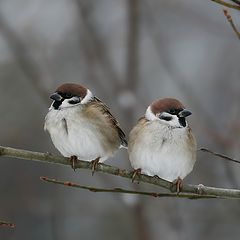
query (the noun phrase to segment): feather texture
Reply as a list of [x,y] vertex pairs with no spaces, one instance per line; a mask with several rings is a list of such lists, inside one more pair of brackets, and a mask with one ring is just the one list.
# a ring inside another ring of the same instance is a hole
[[150,121],[145,118],[141,118],[130,133],[128,150],[129,152],[129,157],[132,167],[135,169],[141,168],[142,172],[148,175],[152,176],[156,175],[171,182],[179,177],[182,179],[186,177],[192,170],[196,159],[196,141],[189,127],[177,128],[172,127],[157,120]]
[[48,131],[55,146],[63,156],[69,157],[75,155],[80,159],[89,161],[100,157],[100,162],[104,161],[108,158],[114,155],[114,154],[121,145],[127,146],[127,142],[125,138],[125,135],[121,129],[117,121],[110,112],[109,108],[97,98],[95,97],[85,104],[81,104],[74,106],[58,110],[51,108],[46,116],[44,129]]

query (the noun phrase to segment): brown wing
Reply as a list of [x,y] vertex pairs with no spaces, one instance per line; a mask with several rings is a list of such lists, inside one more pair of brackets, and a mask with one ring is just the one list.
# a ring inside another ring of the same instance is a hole
[[111,114],[110,110],[101,100],[96,97],[94,97],[93,101],[92,99],[92,104],[97,103],[98,107],[99,110],[106,116],[117,131],[121,144],[123,147],[127,147],[127,142],[126,137],[122,129],[121,129],[119,124],[115,117]]

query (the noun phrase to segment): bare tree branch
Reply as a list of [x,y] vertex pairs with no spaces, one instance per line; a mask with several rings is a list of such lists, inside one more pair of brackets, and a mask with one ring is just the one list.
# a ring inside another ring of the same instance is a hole
[[4,227],[15,228],[15,224],[8,222],[0,220],[0,227]]
[[46,177],[40,177],[41,180],[52,183],[66,186],[70,187],[79,188],[91,191],[92,192],[105,192],[118,193],[122,193],[142,195],[154,197],[160,197],[158,198],[167,197],[177,197],[181,198],[196,199],[220,198],[222,197],[207,195],[202,195],[186,193],[165,193],[167,192],[162,193],[152,192],[138,191],[134,190],[130,190],[119,188],[108,189],[102,188],[97,188],[95,187],[82,185],[67,181],[62,181]]
[[[10,157],[13,158],[24,159],[34,161],[38,161],[48,163],[52,163],[62,165],[71,165],[69,159],[64,157],[60,156],[53,155],[49,153],[45,153],[35,152],[24,150],[7,147],[0,146],[0,156]],[[184,184],[181,191],[183,193],[189,193],[201,195],[217,196],[220,197],[234,199],[240,199],[240,190],[236,189],[232,189],[218,188],[205,186],[201,184],[197,185]],[[176,186],[173,185],[173,183],[157,177],[153,177],[142,174],[136,177],[136,181],[143,182],[151,184],[162,187],[169,190],[173,192],[176,191]],[[132,179],[132,171],[127,170],[104,164],[97,164],[96,171],[118,176],[125,178]],[[91,162],[79,160],[74,167],[79,168],[92,170],[92,166]]]
[[226,2],[221,0],[210,0],[213,2],[217,3],[226,7],[238,10],[240,10],[240,6],[239,6],[232,4]]
[[239,163],[240,163],[240,161],[229,157],[225,155],[218,153],[215,152],[206,148],[200,148],[199,151],[201,151],[209,153],[215,156],[219,157],[223,159],[225,159],[232,162]]
[[230,24],[230,25],[235,33],[240,40],[240,33],[237,29],[234,22],[233,21],[232,17],[231,16],[226,9],[223,9],[224,15],[225,15],[227,19]]

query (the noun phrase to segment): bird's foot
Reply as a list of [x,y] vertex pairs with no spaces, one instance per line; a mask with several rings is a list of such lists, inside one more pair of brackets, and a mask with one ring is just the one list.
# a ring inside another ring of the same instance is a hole
[[204,185],[203,184],[199,184],[197,187],[198,193],[199,194],[201,195],[204,194]]
[[141,168],[137,168],[139,169],[134,169],[132,173],[133,173],[132,177],[132,181],[133,183],[137,175],[139,177],[141,174]]
[[97,159],[96,157],[96,159],[91,161],[92,167],[92,176],[93,176],[99,162],[100,158],[99,156]]
[[176,190],[177,194],[180,193],[181,189],[182,191],[183,184],[183,180],[179,177],[173,181],[173,186],[176,186]]
[[70,156],[70,160],[71,166],[74,171],[76,170],[76,164],[78,160],[77,156],[73,155],[74,156]]

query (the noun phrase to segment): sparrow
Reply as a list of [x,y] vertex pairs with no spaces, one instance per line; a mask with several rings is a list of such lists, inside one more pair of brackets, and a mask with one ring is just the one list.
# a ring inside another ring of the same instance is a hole
[[128,151],[130,163],[134,169],[134,178],[136,174],[143,173],[150,176],[157,176],[160,178],[173,182],[176,186],[177,192],[179,192],[182,186],[182,181],[193,169],[196,159],[197,144],[191,129],[188,125],[186,118],[192,114],[192,113],[185,108],[179,100],[172,98],[156,99],[147,109],[144,117],[140,118],[138,122],[131,131],[129,137]]
[[45,118],[44,129],[48,131],[54,145],[63,156],[70,158],[74,170],[77,159],[88,161],[92,161],[93,173],[98,162],[103,162],[110,157],[112,157],[119,148],[123,147],[127,147],[127,143],[125,135],[115,117],[111,113],[108,107],[88,89],[81,85],[72,83],[65,83],[58,87],[54,93],[50,97],[53,101]]

